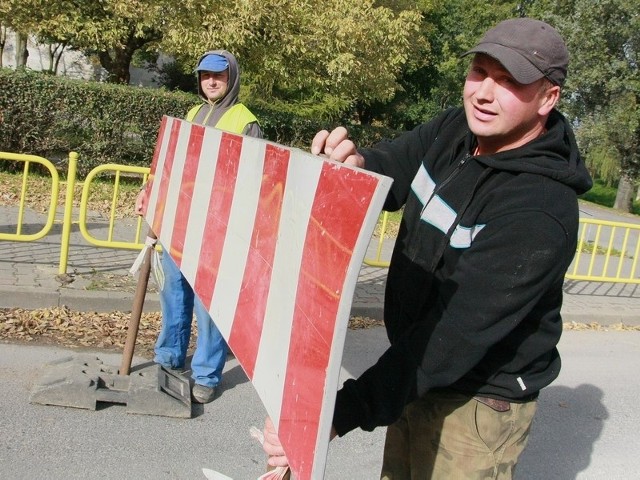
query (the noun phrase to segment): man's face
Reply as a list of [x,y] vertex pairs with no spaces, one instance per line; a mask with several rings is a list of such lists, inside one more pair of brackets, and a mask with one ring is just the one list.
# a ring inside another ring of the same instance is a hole
[[518,147],[534,139],[544,131],[544,122],[555,102],[549,103],[549,89],[555,89],[555,93],[559,93],[559,87],[551,86],[547,89],[543,88],[547,83],[542,79],[527,85],[519,84],[501,64],[491,57],[483,54],[476,54],[471,64],[464,86],[463,95],[466,117],[471,130],[478,138],[481,154],[489,154]]
[[218,100],[224,96],[227,90],[229,78],[229,73],[228,69],[222,72],[216,72],[204,71],[200,72],[200,86],[202,91],[210,101],[214,101]]

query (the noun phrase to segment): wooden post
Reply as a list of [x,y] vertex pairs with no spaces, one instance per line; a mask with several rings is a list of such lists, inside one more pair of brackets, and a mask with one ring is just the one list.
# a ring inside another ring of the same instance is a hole
[[121,366],[119,372],[120,375],[129,375],[130,371],[141,317],[151,269],[151,256],[155,247],[147,247],[145,253],[143,262],[141,266],[130,319],[128,327],[126,343],[125,344]]

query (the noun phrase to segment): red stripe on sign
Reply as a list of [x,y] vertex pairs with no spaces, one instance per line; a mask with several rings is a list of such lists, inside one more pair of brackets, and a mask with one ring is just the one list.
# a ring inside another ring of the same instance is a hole
[[242,147],[242,136],[222,132],[218,153],[218,156],[210,200],[207,212],[206,226],[204,232],[194,287],[205,307],[209,309],[218,273],[236,182]]
[[195,184],[195,180],[200,162],[200,157],[205,130],[204,126],[198,125],[192,125],[186,154],[177,207],[171,240],[170,254],[177,266],[180,267],[184,248],[184,244]]
[[315,196],[305,242],[290,343],[279,427],[280,439],[286,438],[285,450],[298,480],[305,480],[311,478],[328,365],[342,291],[352,254],[363,222],[378,182],[374,177],[352,170],[324,163]]
[[157,237],[160,237],[164,211],[173,164],[175,156],[177,144],[181,126],[181,122],[175,121],[172,123],[170,136],[160,181],[153,220],[152,230]]
[[229,338],[229,344],[236,357],[242,365],[248,377],[252,380],[262,332],[277,241],[290,154],[290,150],[267,144],[265,154],[262,181],[250,247],[243,277],[242,285]]
[[149,181],[150,183],[154,177],[156,169],[159,156],[161,150],[162,142],[165,132],[167,121],[168,121],[166,116],[163,116],[161,122],[152,160],[150,168]]

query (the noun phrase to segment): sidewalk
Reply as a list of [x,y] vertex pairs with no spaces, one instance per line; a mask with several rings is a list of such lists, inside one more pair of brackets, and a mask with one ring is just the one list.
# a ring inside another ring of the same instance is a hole
[[[37,241],[27,243],[6,241],[0,241],[0,307],[41,308],[64,305],[75,311],[128,311],[132,309],[136,280],[128,272],[138,252],[95,247],[86,242],[75,224],[71,234],[67,273],[61,278],[57,275],[60,258],[60,225],[56,224],[48,235]],[[565,322],[612,324],[640,325],[640,285],[567,281],[564,288],[565,293],[562,314]],[[381,319],[387,268],[371,267],[363,264],[354,293],[351,314]],[[0,231],[12,231],[16,218],[15,207],[0,206]],[[23,227],[23,232],[37,232],[44,223],[44,215],[27,212]],[[144,311],[160,311],[159,299],[151,279],[144,307]],[[96,217],[90,220],[89,230],[96,238],[102,238],[100,230],[104,230],[104,221]],[[392,247],[391,242],[384,244],[382,258],[389,259]],[[370,246],[366,258],[374,258],[377,245],[374,240]],[[116,228],[134,230],[133,224],[120,223]]]
[[[0,308],[43,308],[63,305],[75,311],[131,311],[137,279],[128,273],[139,251],[95,247],[86,241],[74,223],[71,233],[66,275],[58,276],[60,260],[61,226],[55,223],[51,232],[40,240],[29,242],[0,241]],[[385,280],[387,269],[363,265],[354,295],[352,314],[381,319]],[[0,232],[14,232],[17,208],[0,206]],[[39,232],[46,219],[43,215],[27,210],[22,228],[23,233]],[[155,284],[151,277],[143,311],[160,311],[160,305]],[[96,238],[106,238],[104,220],[96,216],[88,222],[88,230]],[[121,233],[136,229],[132,220],[118,222],[114,231],[114,238],[122,239],[126,236]],[[386,259],[390,257],[392,244],[387,244],[383,253]],[[374,256],[377,245],[372,242],[367,257]]]

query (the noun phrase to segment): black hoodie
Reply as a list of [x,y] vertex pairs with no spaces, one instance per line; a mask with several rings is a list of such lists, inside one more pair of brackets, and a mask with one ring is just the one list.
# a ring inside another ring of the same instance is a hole
[[480,395],[517,402],[532,399],[558,376],[561,362],[556,347],[562,331],[561,310],[563,279],[576,250],[579,216],[577,196],[592,187],[590,177],[580,157],[571,128],[565,118],[554,109],[547,122],[547,132],[524,146],[492,155],[472,156],[477,141],[468,128],[463,108],[449,109],[434,119],[397,138],[360,151],[365,158],[365,168],[395,179],[385,205],[387,211],[405,207],[387,278],[385,300],[385,324],[391,345],[378,362],[356,380],[348,380],[338,393],[333,424],[340,436],[357,427],[369,430],[398,420],[404,406],[429,390],[446,388],[470,395]]

